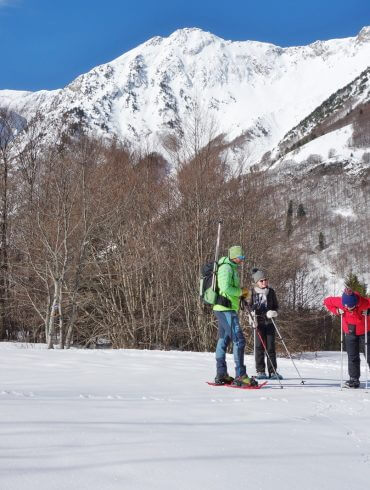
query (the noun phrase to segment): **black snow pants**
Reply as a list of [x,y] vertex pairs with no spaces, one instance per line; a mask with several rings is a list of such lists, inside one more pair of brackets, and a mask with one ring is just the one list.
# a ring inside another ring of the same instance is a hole
[[261,336],[263,343],[264,343],[272,363],[272,366],[267,356],[266,362],[267,362],[268,373],[270,374],[274,373],[273,367],[277,369],[276,355],[275,344],[275,329],[273,323],[269,324],[265,324],[259,325],[256,334],[256,367],[257,373],[265,372],[265,351],[262,343],[260,337]]
[[[360,377],[360,351],[365,354],[365,335],[355,335],[355,327],[349,324],[349,333],[345,335],[345,344],[348,357],[348,370],[350,378],[359,379]],[[370,337],[368,332],[367,345],[367,358],[370,367]]]

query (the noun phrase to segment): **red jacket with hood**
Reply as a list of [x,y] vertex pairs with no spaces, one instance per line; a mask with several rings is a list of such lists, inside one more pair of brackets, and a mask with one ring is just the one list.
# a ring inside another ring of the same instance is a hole
[[[344,310],[343,319],[343,331],[348,334],[349,332],[348,325],[355,325],[355,331],[356,335],[364,335],[365,331],[365,317],[362,313],[370,308],[370,298],[365,298],[361,296],[356,292],[353,293],[359,298],[357,304],[353,310],[350,310],[342,304],[342,297],[328,297],[324,300],[324,304],[327,309],[334,314],[339,316],[338,309]],[[367,331],[370,331],[370,315],[367,318]]]

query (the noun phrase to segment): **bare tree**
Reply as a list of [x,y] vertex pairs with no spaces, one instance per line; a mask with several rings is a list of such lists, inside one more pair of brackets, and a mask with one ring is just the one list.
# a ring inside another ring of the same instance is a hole
[[17,133],[21,131],[23,121],[14,113],[8,109],[0,109],[0,339],[4,338],[6,331],[10,328],[9,305],[9,245],[10,219],[12,208],[12,199],[11,195],[12,181],[12,176],[15,152],[15,142],[17,137]]

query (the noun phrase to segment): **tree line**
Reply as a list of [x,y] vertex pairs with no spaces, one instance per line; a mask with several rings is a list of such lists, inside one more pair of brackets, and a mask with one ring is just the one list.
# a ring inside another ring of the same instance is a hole
[[[338,327],[314,299],[322,294],[320,283],[310,279],[305,255],[294,238],[290,215],[287,233],[287,189],[271,180],[262,172],[246,173],[228,164],[226,138],[217,134],[212,124],[195,115],[188,122],[181,139],[167,138],[162,143],[168,158],[153,150],[135,151],[115,140],[108,142],[88,137],[82,133],[77,138],[61,130],[47,146],[41,139],[37,118],[22,125],[10,110],[0,110],[0,339],[45,342],[50,347],[93,346],[103,338],[115,348],[174,349],[208,351],[215,347],[217,330],[211,311],[201,303],[198,293],[199,276],[202,264],[213,259],[218,221],[223,219],[222,246],[224,253],[231,245],[242,244],[246,252],[247,264],[242,272],[242,284],[250,284],[250,270],[254,265],[267,269],[281,305],[280,327],[293,352],[334,348],[338,340]],[[249,332],[246,320],[242,318],[243,327]],[[306,220],[300,208],[299,221]]]

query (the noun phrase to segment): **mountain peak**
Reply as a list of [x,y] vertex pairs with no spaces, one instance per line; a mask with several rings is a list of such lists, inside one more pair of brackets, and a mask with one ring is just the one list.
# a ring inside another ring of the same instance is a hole
[[183,40],[187,40],[187,39],[196,37],[207,38],[216,38],[218,37],[208,31],[205,31],[200,28],[194,27],[190,27],[192,28],[185,27],[187,28],[183,28],[175,30],[169,37],[169,39]]
[[370,27],[364,27],[356,38],[316,42],[309,46],[284,48],[257,41],[229,41],[196,27],[175,30],[167,37],[156,36],[110,62],[99,66],[80,76],[65,88],[55,92],[17,93],[0,91],[0,105],[9,106],[25,118],[31,118],[40,107],[51,118],[44,124],[50,126],[60,119],[69,128],[81,127],[89,134],[97,134],[109,138],[114,135],[133,145],[140,145],[144,141],[156,148],[166,134],[180,134],[195,102],[200,104],[204,113],[215,119],[218,131],[226,135],[230,141],[237,141],[239,146],[231,158],[242,158],[246,165],[255,165],[265,153],[275,148],[284,135],[294,128],[333,94],[354,80],[369,64]]
[[[143,47],[156,47],[161,45],[164,47],[171,47],[169,48],[178,47],[183,48],[183,52],[187,54],[197,54],[201,52],[203,48],[216,42],[224,42],[223,39],[207,31],[205,31],[200,28],[190,28],[186,27],[186,28],[177,29],[167,37],[155,36],[136,48],[134,48],[135,51]],[[125,56],[126,52],[122,55]]]
[[364,26],[360,31],[357,36],[358,41],[363,42],[365,42],[370,41],[370,26]]
[[179,29],[173,32],[167,39],[170,44],[176,44],[185,45],[187,52],[191,54],[198,54],[205,47],[216,42],[221,42],[224,40],[208,31],[204,31],[199,28],[182,28],[184,29]]
[[175,31],[166,38],[163,39],[163,45],[170,49],[179,49],[186,55],[197,55],[203,51],[207,46],[218,45],[224,42],[224,40],[211,33],[198,28],[183,28]]

